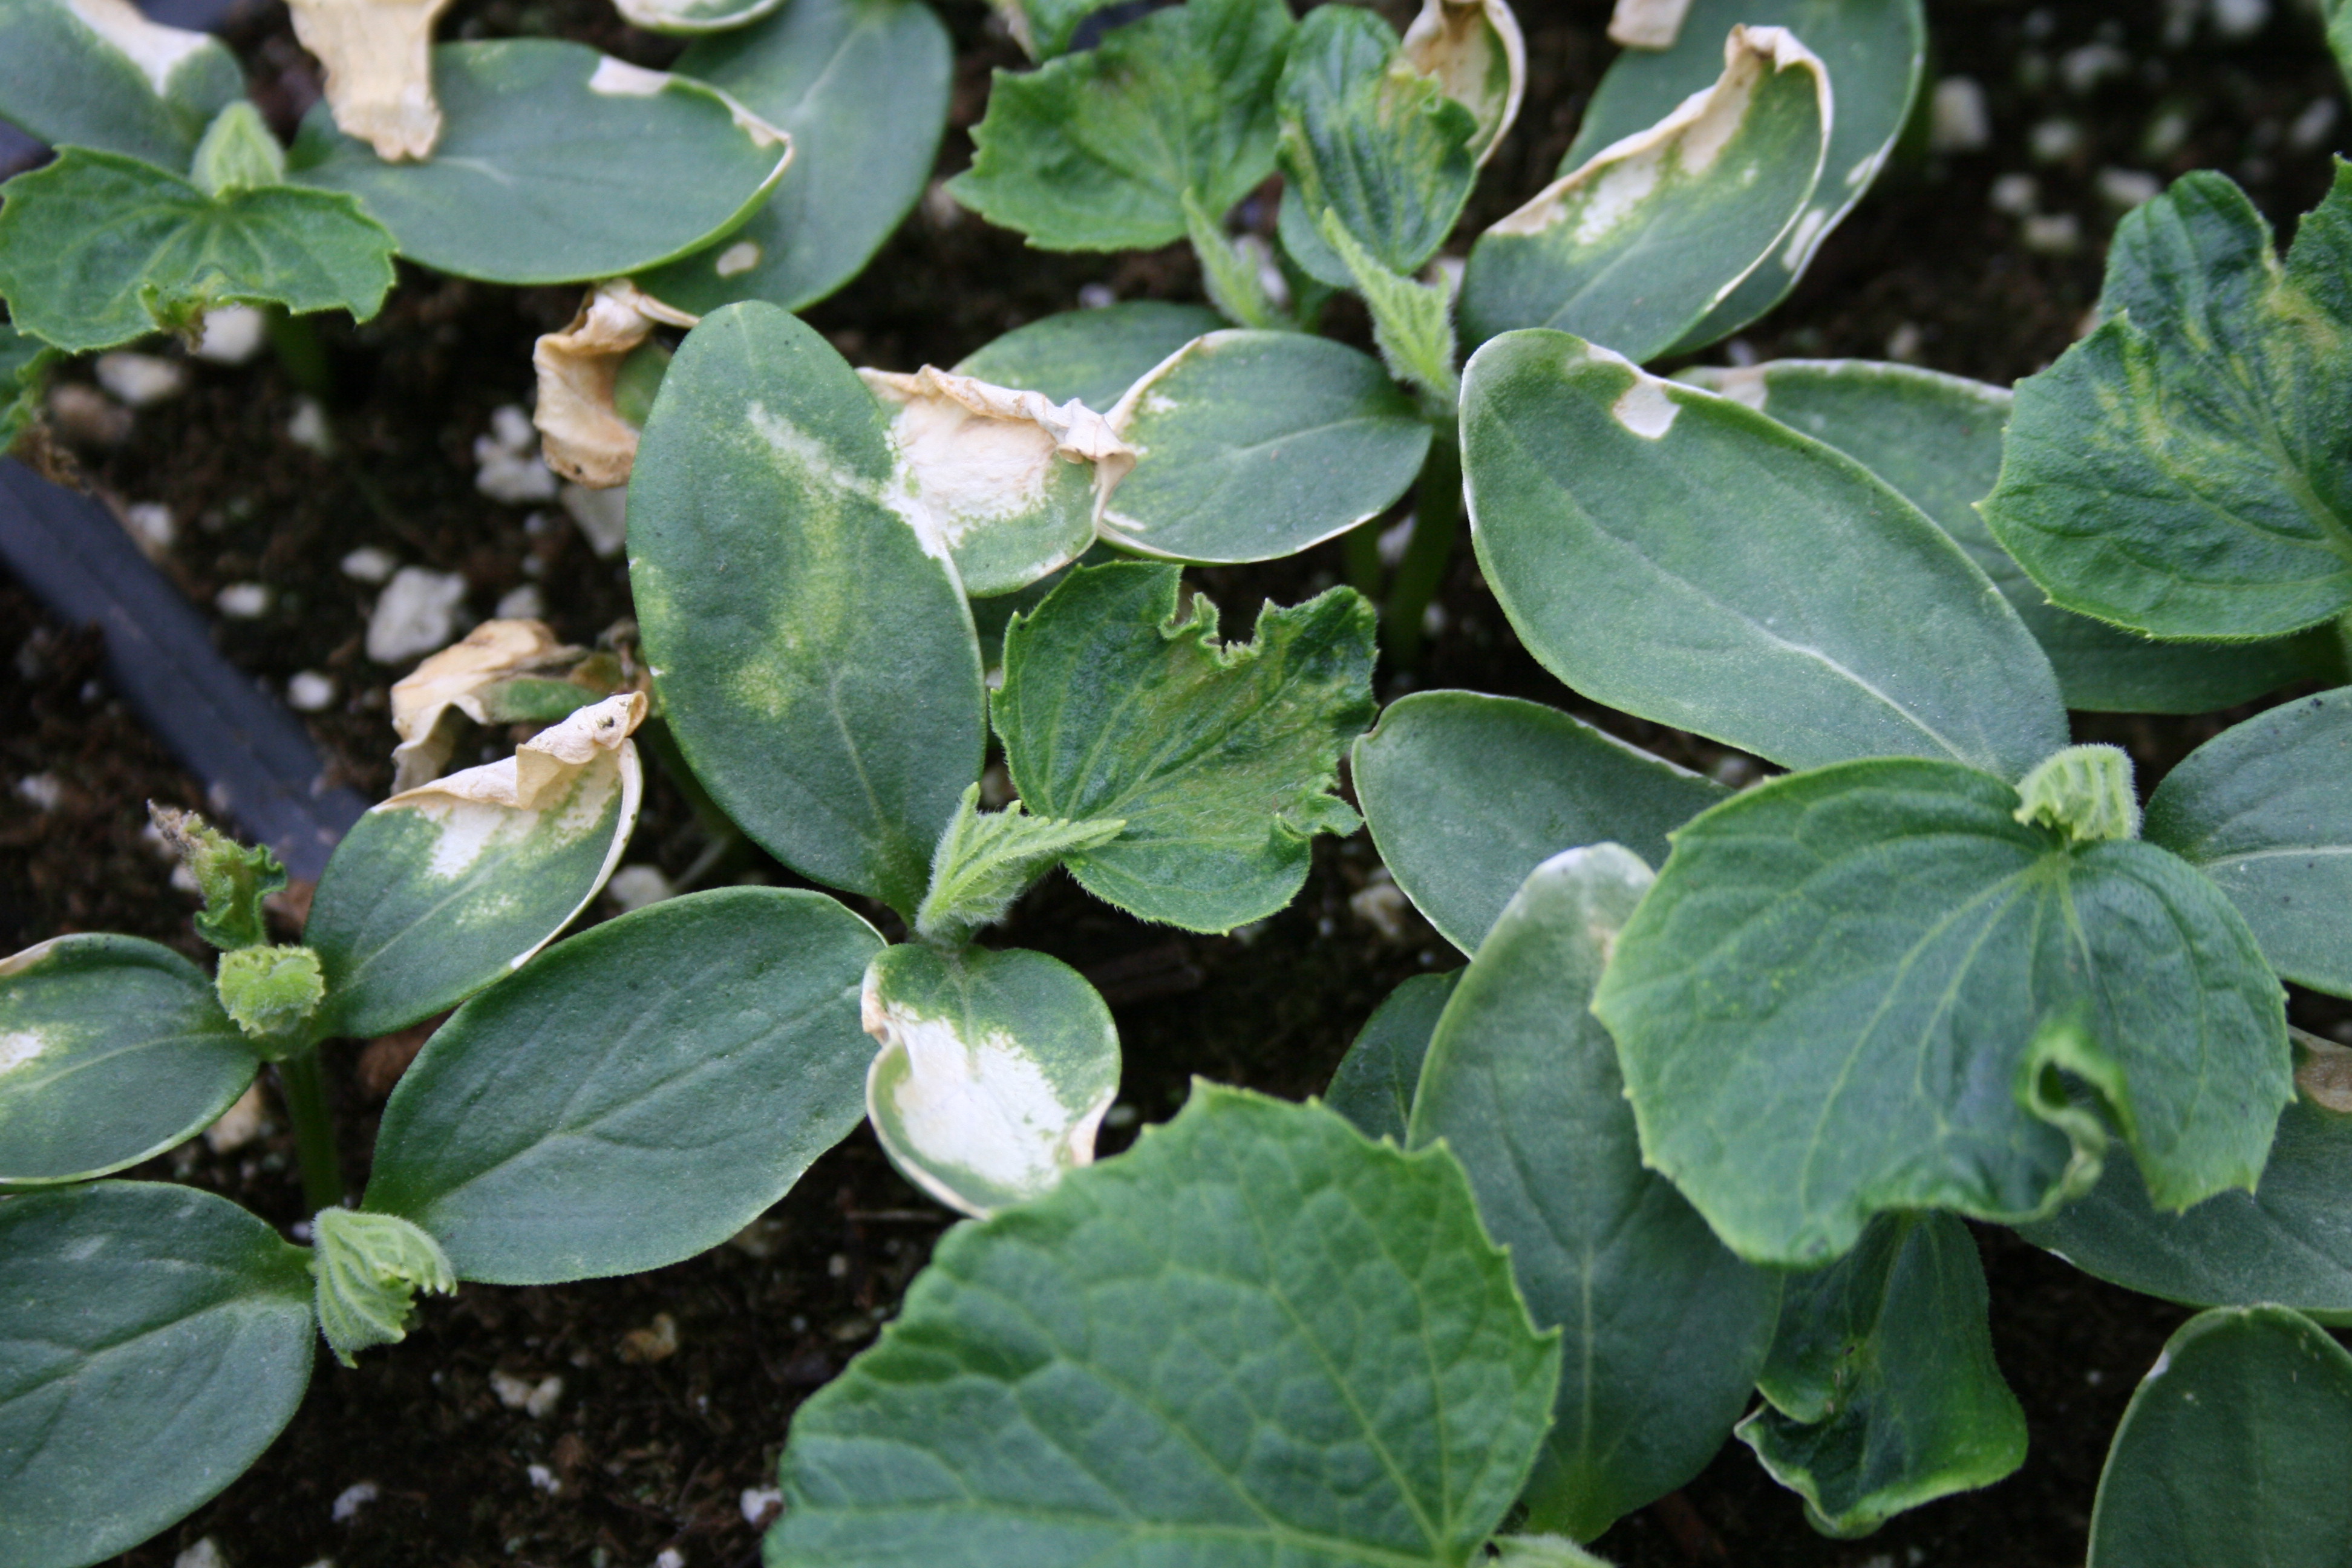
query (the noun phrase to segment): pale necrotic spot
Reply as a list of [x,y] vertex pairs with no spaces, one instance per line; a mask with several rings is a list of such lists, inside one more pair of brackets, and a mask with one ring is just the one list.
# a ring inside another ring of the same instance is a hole
[[149,20],[128,0],[68,0],[75,16],[131,61],[159,95],[166,93],[177,68],[208,42],[206,34],[167,26]]
[[672,79],[668,74],[647,69],[605,56],[589,80],[589,89],[604,96],[652,97],[663,91]]
[[1627,430],[1646,439],[1656,440],[1666,436],[1680,410],[1661,382],[1642,375],[1612,404],[1611,416]]
[[17,1031],[0,1036],[0,1074],[5,1074],[36,1060],[47,1047],[43,1036],[28,1031]]
[[762,257],[762,248],[756,241],[741,240],[727,247],[715,260],[714,270],[719,278],[732,278],[750,271],[758,266]]

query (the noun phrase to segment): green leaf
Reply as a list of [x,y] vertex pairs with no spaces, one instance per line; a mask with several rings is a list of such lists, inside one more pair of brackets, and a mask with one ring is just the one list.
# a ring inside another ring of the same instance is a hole
[[282,186],[236,190],[214,198],[188,181],[122,154],[68,147],[51,163],[7,181],[0,211],[0,285],[16,328],[72,353],[112,346],[157,331],[188,327],[209,307],[228,303],[280,304],[297,314],[339,308],[363,321],[374,315],[393,280],[393,238],[349,197]]
[[691,37],[743,29],[773,15],[784,0],[615,0],[615,7],[630,24],[651,31]]
[[1418,283],[1385,268],[1349,236],[1334,213],[1326,212],[1321,220],[1323,237],[1344,266],[1363,298],[1372,320],[1374,340],[1392,377],[1420,386],[1449,416],[1458,405],[1460,388],[1452,312],[1452,285],[1442,276],[1433,283]]
[[1474,953],[1529,872],[1563,849],[1606,841],[1625,845],[1654,867],[1666,860],[1668,833],[1730,793],[1726,788],[1659,759],[1555,709],[1520,700],[1459,691],[1413,693],[1388,706],[1376,728],[1355,743],[1350,763],[1354,788],[1384,864],[1423,916],[1462,952]]
[[928,551],[894,503],[887,416],[847,364],[812,330],[777,308],[757,303],[727,307],[686,338],[644,433],[630,484],[631,583],[646,649],[668,722],[698,779],[747,835],[804,876],[886,900],[910,917],[927,889],[932,851],[982,765],[985,726],[980,657],[969,611],[950,565]]
[[197,934],[215,948],[229,951],[266,944],[269,940],[264,905],[267,898],[287,887],[287,872],[268,845],[247,847],[209,826],[200,815],[150,803],[149,813],[152,825],[194,879],[205,901],[193,920]]
[[40,418],[45,404],[43,396],[49,367],[62,356],[57,350],[6,323],[0,323],[0,455],[4,455],[20,435]]
[[1408,1148],[1443,1142],[1465,1163],[1487,1232],[1508,1249],[1515,1277],[1536,1322],[1564,1331],[1563,1372],[1552,1426],[1526,1495],[1528,1528],[1591,1540],[1614,1520],[1688,1481],[1707,1464],[1739,1415],[1772,1340],[1780,1281],[1735,1258],[1663,1177],[1644,1168],[1613,1045],[1588,1005],[1619,932],[1654,879],[1649,868],[1624,847],[1605,844],[1565,851],[1537,867],[1486,937],[1439,1020],[1413,1102]]
[[1361,1139],[1335,1114],[1202,1084],[1182,1114],[1119,1158],[1071,1175],[1048,1197],[946,1235],[877,1344],[796,1411],[781,1468],[787,1507],[766,1543],[771,1568],[1066,1568],[1084,1563],[1320,1563],[1463,1568],[1516,1497],[1549,1415],[1559,1351],[1529,1325],[1501,1252],[1485,1238],[1458,1164],[1441,1150],[1409,1155]]
[[2148,801],[2145,835],[2210,877],[2243,914],[2272,966],[2285,979],[2335,994],[2352,995],[2352,688],[2341,688],[2275,707],[2208,742],[2168,773]]
[[1491,1568],[1611,1568],[1607,1563],[1562,1536],[1496,1536],[1491,1543],[1496,1552]]
[[1283,64],[1292,24],[1283,0],[1189,0],[1110,31],[1097,47],[1021,74],[994,73],[986,116],[973,131],[973,163],[948,185],[952,195],[991,222],[1024,233],[1034,247],[1059,250],[1115,250],[1158,247],[1186,236],[1183,195],[1189,190],[1206,211],[1221,215],[1248,195],[1274,169],[1276,132],[1273,89]]
[[1189,188],[1182,195],[1188,239],[1200,269],[1202,289],[1217,310],[1237,325],[1250,330],[1275,331],[1297,331],[1297,323],[1289,312],[1276,305],[1265,278],[1259,254],[1249,253],[1226,233],[1222,217],[1203,206]]
[[941,951],[923,945],[898,945],[877,954],[866,973],[860,1010],[866,1028],[880,1044],[866,1078],[866,1111],[885,1152],[909,1181],[946,1205],[979,1218],[1036,1198],[1093,1159],[1097,1128],[1117,1095],[1120,1061],[1116,1028],[1106,1003],[1076,971],[1044,954],[1019,949]]
[[1559,172],[1564,175],[1624,136],[1638,133],[1711,81],[1719,65],[1717,43],[1735,23],[1786,26],[1821,60],[1830,78],[1835,110],[1820,180],[1787,245],[1768,258],[1675,347],[1687,351],[1727,335],[1774,308],[1801,276],[1819,243],[1859,203],[1910,119],[1924,71],[1927,31],[1920,0],[1692,0],[1674,46],[1666,50],[1629,49],[1618,56],[1601,79]]
[[230,1106],[254,1079],[257,1054],[221,1009],[208,976],[160,944],[130,937],[89,934],[58,937],[0,960],[0,1185],[83,1180],[132,1165],[193,1137]]
[[285,152],[251,102],[241,100],[224,108],[206,131],[194,153],[190,178],[208,195],[217,197],[240,190],[264,188],[283,184],[287,163]]
[[513,979],[469,1003],[432,1036],[385,1107],[365,1208],[414,1221],[436,1237],[461,1279],[505,1284],[539,1284],[640,1272],[678,1261],[725,1240],[787,1192],[809,1164],[857,1125],[872,1048],[857,1024],[858,984],[881,939],[838,902],[813,891],[741,887],[690,894],[631,912],[567,941]]
[[1342,1058],[1322,1099],[1329,1109],[1340,1114],[1366,1136],[1403,1145],[1424,1058],[1437,1021],[1463,973],[1456,970],[1441,974],[1412,975],[1397,986],[1374,1012]]
[[2074,843],[2137,837],[2142,822],[2134,784],[2134,767],[2128,753],[2111,744],[2087,744],[2063,748],[2034,767],[2016,785],[2021,803],[2014,816],[2019,822],[2046,826]]
[[1467,342],[1475,343],[1514,328],[1564,328],[1641,362],[1674,347],[1794,235],[1822,181],[1832,125],[1829,81],[1818,60],[1786,30],[1734,27],[1724,46],[1723,76],[1639,136],[1617,142],[1489,228],[1473,248],[1465,276],[1461,306]]
[[315,1282],[314,1303],[322,1336],[343,1366],[355,1366],[358,1351],[404,1340],[417,1291],[454,1294],[457,1283],[448,1258],[432,1236],[407,1221],[384,1214],[357,1213],[335,1205],[314,1215],[315,1245],[309,1265]]
[[[362,815],[338,847],[317,887],[303,935],[322,963],[328,996],[313,1025],[320,1036],[373,1037],[399,1029],[450,1007],[522,966],[589,904],[617,864],[635,821],[643,787],[642,766],[623,726],[645,700],[634,692],[587,707],[519,748],[516,758],[456,773],[394,796]],[[589,736],[587,759],[542,775],[550,749]]]
[[1114,494],[1097,529],[1111,543],[1149,554],[1206,563],[1256,562],[1294,554],[1378,515],[1402,496],[1420,472],[1432,437],[1431,427],[1375,360],[1341,343],[1297,332],[1223,331],[1197,338],[1130,386],[1110,414],[1113,428],[1140,457]]
[[325,993],[319,955],[306,946],[280,945],[239,948],[223,954],[216,967],[215,992],[224,1010],[249,1039],[274,1058],[312,1043],[304,1026],[316,1013]]
[[1649,377],[1621,358],[1561,333],[1525,331],[1486,344],[1467,367],[1463,410],[1465,488],[1478,558],[1488,582],[1528,650],[1577,691],[1616,709],[1726,742],[1791,768],[1885,754],[1944,757],[2016,778],[2069,738],[2054,678],[2027,630],[1978,568],[1914,506],[1853,460],[1738,403]]
[[[2144,1184],[2127,1162],[2114,1163],[2090,1194],[2021,1231],[2028,1239],[2094,1276],[2140,1292],[2194,1306],[2240,1306],[2275,1301],[2335,1324],[2352,1324],[2352,1205],[2347,1200],[2347,1171],[2352,1171],[2352,1114],[2321,1105],[2307,1091],[2282,1112],[2260,1181],[2253,1193],[2223,1192],[2179,1214],[2159,1214],[2148,1200]],[[2305,1051],[2340,1056],[2342,1049],[2298,1035]]]
[[917,914],[916,930],[922,939],[950,949],[964,944],[978,930],[1000,921],[1012,903],[1068,854],[1100,846],[1116,837],[1126,826],[1122,819],[1072,821],[1029,816],[1017,800],[1004,810],[983,814],[978,810],[980,785],[970,785],[933,855],[930,883]]
[[2340,1564],[2352,1532],[2352,1492],[2344,1486],[2345,1454],[2352,1448],[2352,1355],[2300,1315],[2274,1306],[2202,1313],[2179,1330],[2133,1395],[2103,1470],[2091,1524],[2088,1568],[2177,1568],[2179,1564]]
[[1781,777],[1735,797],[1681,829],[1656,888],[1624,932],[1593,1006],[1618,1038],[1647,1161],[1674,1180],[1742,1257],[1792,1266],[1826,1261],[1853,1246],[1871,1214],[1936,1206],[1997,1221],[2038,1218],[2095,1180],[2105,1141],[2100,1116],[2062,1092],[2067,1079],[2091,1091],[2163,1205],[2178,1210],[2231,1186],[2252,1188],[2291,1085],[2282,994],[2243,921],[2213,885],[2165,851],[2136,839],[2077,843],[2017,820],[2018,794],[1997,779],[1948,763],[1884,759]]
[[1429,259],[1451,234],[1476,177],[1472,143],[1479,127],[1472,110],[1445,95],[1438,80],[1417,73],[1402,55],[1397,36],[1376,13],[1352,5],[1325,5],[1308,13],[1293,37],[1275,96],[1281,124],[1278,161],[1286,184],[1282,206],[1285,247],[1308,274],[1337,288],[1353,284],[1350,269],[1324,245],[1294,243],[1292,231],[1335,220],[1386,270],[1409,276]]
[[80,1568],[136,1546],[219,1493],[259,1457],[295,1413],[310,1377],[313,1328],[305,1253],[227,1200],[183,1185],[106,1183],[0,1201],[0,1342],[10,1347],[0,1370],[0,1560],[16,1568]]
[[793,151],[781,133],[725,95],[688,77],[642,70],[574,43],[541,37],[439,45],[433,50],[433,82],[445,123],[432,157],[423,162],[383,163],[368,144],[338,132],[324,102],[307,116],[291,153],[291,177],[296,183],[350,194],[397,237],[402,256],[436,270],[500,284],[580,282],[644,270],[698,250],[755,212],[782,176]]
[[2352,6],[2344,0],[2326,0],[2324,9],[2326,20],[2326,36],[2330,48],[2348,85],[2352,85]]
[[1856,1249],[1830,1268],[1790,1279],[1769,1362],[1758,1382],[1769,1403],[1740,1424],[1738,1432],[1776,1479],[1805,1498],[1809,1521],[1825,1534],[1848,1539],[1868,1534],[1895,1514],[1952,1493],[1989,1486],[2020,1468],[2028,1444],[2023,1413],[1995,1363],[1988,1321],[1988,1290],[1976,1243],[1965,1226],[1947,1214],[1887,1215],[1873,1222]]
[[2325,668],[2330,641],[2323,631],[2284,641],[2227,645],[2159,643],[2056,606],[1995,540],[1974,504],[1995,486],[2013,398],[2007,389],[1906,365],[1868,362],[1790,360],[1735,370],[1693,370],[1680,377],[1748,405],[1855,458],[1913,502],[1969,555],[2011,603],[2053,665],[2067,708],[2080,710],[2198,713],[2234,705]]
[[2337,161],[2332,193],[2302,224],[2284,267],[2273,254],[2268,226],[2242,191],[2219,173],[2192,173],[2122,220],[2110,250],[2099,327],[2047,370],[2019,384],[1998,487],[1982,506],[1995,536],[2060,605],[2157,637],[2243,641],[2282,637],[2352,608],[2352,361],[2343,345],[2352,328],[2352,165]]
[[1082,24],[1089,17],[1119,3],[1119,0],[994,0],[994,7],[1006,22],[1007,29],[1033,59],[1049,60],[1068,51]]
[[1222,329],[1224,319],[1206,307],[1151,300],[1140,300],[1049,315],[997,338],[956,365],[955,371],[994,384],[1037,391],[1058,403],[1074,399],[1093,409],[1109,411],[1130,385],[1196,338]]
[[1282,909],[1305,882],[1313,834],[1353,832],[1360,820],[1333,793],[1340,752],[1373,719],[1374,611],[1353,590],[1336,588],[1296,607],[1263,606],[1250,645],[1220,643],[1216,606],[1202,594],[1180,613],[1178,568],[1147,563],[1076,570],[1036,610],[1014,619],[1005,634],[1005,681],[992,707],[1011,780],[1032,814],[1068,820],[1123,818],[1126,829],[1112,842],[1068,856],[1065,866],[1087,891],[1140,918],[1201,931],[1224,931]]
[[952,62],[947,30],[921,0],[793,0],[784,8],[741,30],[698,41],[677,63],[678,74],[709,83],[793,138],[793,159],[767,201],[723,241],[636,279],[646,291],[677,308],[702,316],[738,300],[761,299],[798,311],[828,296],[860,271],[919,198],[931,172],[948,107]]
[[186,170],[198,139],[217,113],[246,92],[243,73],[227,47],[204,34],[149,22],[131,4],[99,0],[0,0],[0,58],[15,66],[0,82],[0,116],[45,143],[121,153],[174,172]]

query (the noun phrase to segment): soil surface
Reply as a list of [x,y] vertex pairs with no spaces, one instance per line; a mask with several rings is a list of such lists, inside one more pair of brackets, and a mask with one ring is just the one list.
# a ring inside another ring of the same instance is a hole
[[[235,1568],[516,1564],[719,1568],[755,1562],[761,1500],[794,1405],[873,1337],[950,1216],[908,1187],[861,1131],[735,1243],[646,1277],[546,1289],[475,1287],[424,1305],[411,1337],[346,1371],[323,1356],[294,1424],[243,1480],[121,1563],[157,1568],[207,1538]],[[376,321],[318,326],[320,363],[299,382],[277,356],[232,369],[192,362],[186,393],[131,415],[79,392],[35,457],[115,505],[168,508],[172,540],[152,552],[200,606],[245,584],[267,590],[259,616],[216,617],[221,649],[274,691],[305,671],[333,682],[330,705],[306,718],[336,777],[377,798],[389,784],[388,668],[367,658],[362,636],[376,588],[338,566],[355,549],[466,576],[473,618],[530,587],[558,633],[583,645],[628,635],[626,575],[554,505],[503,506],[476,490],[473,447],[499,406],[528,402],[530,340],[570,318],[573,290],[501,290],[410,270]],[[2308,16],[2296,5],[1929,0],[1935,74],[1972,79],[1990,110],[1988,146],[1931,156],[1921,135],[1822,253],[1798,294],[1721,355],[1897,357],[2004,384],[2045,365],[2073,339],[2097,292],[2105,238],[2134,181],[2217,166],[2242,183],[2284,232],[2326,190],[2342,89]],[[1916,1510],[1862,1542],[1825,1541],[1737,1442],[1684,1490],[1626,1519],[1596,1546],[1619,1563],[2059,1568],[2079,1563],[2107,1436],[2182,1310],[2099,1284],[1998,1229],[1980,1229],[1999,1360],[2027,1409],[2032,1449],[2021,1471],[1992,1489]],[[1386,930],[1350,901],[1379,868],[1364,837],[1320,846],[1306,893],[1244,941],[1185,937],[1128,921],[1057,879],[1031,895],[996,938],[1048,951],[1086,971],[1115,1008],[1128,1065],[1107,1148],[1174,1111],[1194,1074],[1295,1097],[1318,1091],[1361,1021],[1401,978],[1461,960],[1412,916]],[[141,803],[202,805],[202,792],[110,694],[94,635],[63,629],[0,574],[0,952],[76,930],[131,931],[201,953]],[[1181,250],[1114,258],[1034,253],[934,194],[865,274],[808,317],[852,361],[895,369],[950,363],[1000,332],[1106,289],[1118,298],[1198,298],[1193,265]],[[1551,175],[1608,57],[1605,4],[1528,0],[1528,105],[1486,177],[1465,233],[1507,211]],[[1750,760],[1574,700],[1521,650],[1466,555],[1455,562],[1425,668],[1385,682],[1511,692],[1572,708],[1637,742],[1732,781],[1754,776]],[[283,1117],[257,1140],[223,1153],[198,1141],[136,1173],[222,1191],[284,1226],[302,1217]],[[676,52],[586,0],[464,0],[444,37],[560,31],[652,66]],[[326,1049],[352,1190],[363,1182],[375,1115],[422,1034]],[[941,0],[961,59],[941,177],[964,165],[992,69],[1021,62],[977,0]],[[316,97],[315,73],[274,5],[232,30],[281,130]],[[1337,545],[1284,563],[1194,574],[1238,627],[1265,597],[1290,603],[1342,575]],[[2149,787],[2173,761],[2256,706],[2196,720],[2082,719],[2078,737],[2125,743]],[[630,861],[683,876],[706,844],[677,785],[656,772]],[[795,879],[752,850],[709,867],[702,881]],[[2343,1028],[2337,1005],[2298,996],[2299,1023]],[[558,1391],[532,1410],[509,1404],[517,1381]],[[2221,16],[2260,20],[2224,37]]]

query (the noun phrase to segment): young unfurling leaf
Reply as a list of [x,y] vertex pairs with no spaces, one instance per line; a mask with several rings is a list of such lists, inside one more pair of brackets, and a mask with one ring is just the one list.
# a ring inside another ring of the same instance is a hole
[[978,811],[979,786],[976,783],[968,792],[934,854],[930,885],[917,913],[916,931],[926,940],[949,947],[962,945],[974,931],[1001,919],[1013,901],[1067,855],[1096,847],[1118,837],[1127,824],[1121,819],[1071,821],[1029,816],[1018,802],[997,813]]
[[320,1210],[313,1218],[314,1240],[310,1268],[316,1281],[315,1304],[320,1331],[340,1362],[352,1367],[360,1350],[404,1340],[417,1291],[454,1294],[457,1280],[446,1254],[430,1235],[409,1221],[390,1215],[350,1210],[336,1206]]
[[218,963],[215,985],[223,1008],[260,1051],[274,1058],[310,1044],[303,1030],[324,997],[324,984],[318,954],[299,945],[247,946],[223,954]]
[[231,951],[268,942],[263,901],[287,886],[286,870],[268,846],[245,847],[208,825],[200,815],[149,803],[149,815],[157,831],[185,865],[205,899],[205,908],[194,917],[197,932],[215,947]]

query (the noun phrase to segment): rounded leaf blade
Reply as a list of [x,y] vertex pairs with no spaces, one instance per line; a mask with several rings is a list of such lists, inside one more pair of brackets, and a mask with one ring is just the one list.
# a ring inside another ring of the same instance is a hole
[[1134,300],[1048,315],[993,340],[956,365],[955,371],[998,385],[1039,391],[1056,402],[1076,399],[1093,410],[1110,411],[1129,386],[1195,339],[1224,328],[1223,318],[1206,307],[1156,300]]

